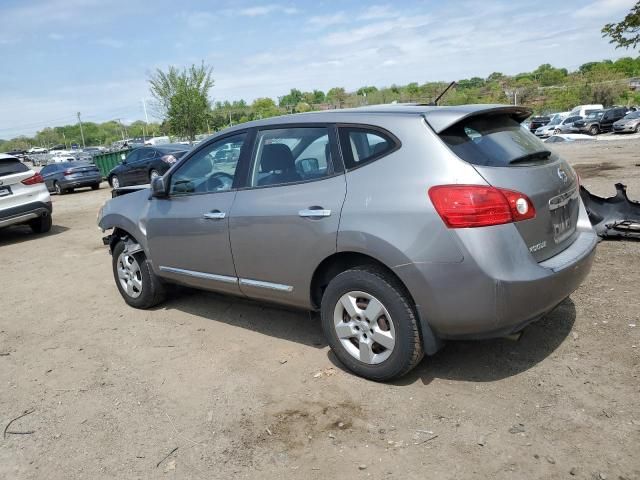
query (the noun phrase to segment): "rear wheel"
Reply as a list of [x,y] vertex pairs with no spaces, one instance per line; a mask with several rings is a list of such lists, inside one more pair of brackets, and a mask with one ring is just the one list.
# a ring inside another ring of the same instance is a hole
[[61,187],[59,183],[60,182],[55,181],[53,185],[55,193],[58,195],[62,195],[66,193],[66,190]]
[[120,187],[120,183],[119,179],[115,174],[111,179],[111,184],[114,189],[116,189]]
[[403,287],[394,277],[382,270],[374,267],[363,267],[345,271],[332,279],[323,295],[321,309],[322,326],[328,342],[338,359],[350,370],[358,375],[376,381],[385,381],[402,376],[411,370],[423,358],[423,352],[416,315],[408,295]]
[[590,134],[594,136],[598,134],[599,133],[599,129],[598,126],[594,125],[590,127],[589,132]]
[[30,221],[29,225],[33,232],[38,234],[45,233],[50,231],[52,226],[52,219],[51,215],[47,214],[31,221]]
[[96,183],[96,184],[91,185],[91,189],[93,190],[97,190],[100,189],[100,183]]
[[136,308],[145,309],[150,308],[162,302],[165,298],[165,289],[159,278],[154,274],[146,257],[143,251],[131,254],[127,252],[125,243],[121,241],[114,248],[112,254],[112,266],[115,282],[120,293],[127,304]]
[[635,126],[634,133],[640,133],[640,123],[639,123]]

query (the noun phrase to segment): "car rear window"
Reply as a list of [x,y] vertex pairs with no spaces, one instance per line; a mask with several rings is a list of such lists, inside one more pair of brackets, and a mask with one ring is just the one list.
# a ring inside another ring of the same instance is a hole
[[441,133],[440,137],[444,142],[458,157],[474,165],[498,167],[521,165],[520,159],[527,159],[527,164],[548,162],[555,159],[555,155],[549,152],[542,142],[514,119],[507,115],[485,115],[466,119],[454,125]]
[[17,159],[0,159],[0,177],[7,176],[13,174],[25,172],[29,170],[29,168]]

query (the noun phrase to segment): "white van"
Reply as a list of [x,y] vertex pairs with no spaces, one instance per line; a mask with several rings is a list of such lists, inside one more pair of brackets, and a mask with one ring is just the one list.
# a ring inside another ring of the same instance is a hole
[[580,105],[571,110],[570,115],[573,116],[579,115],[578,116],[586,117],[590,113],[603,109],[603,104],[592,104],[590,105]]

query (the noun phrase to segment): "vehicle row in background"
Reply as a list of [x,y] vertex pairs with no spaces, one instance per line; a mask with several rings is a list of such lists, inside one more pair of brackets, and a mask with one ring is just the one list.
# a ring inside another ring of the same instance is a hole
[[150,183],[153,179],[162,175],[179,159],[191,148],[187,145],[179,144],[160,144],[162,145],[138,147],[132,150],[122,159],[122,163],[109,172],[107,176],[107,180],[112,187],[117,188],[125,186],[144,184]]
[[541,138],[548,138],[554,135],[567,134],[584,134],[595,135],[608,132],[620,133],[625,132],[636,133],[640,130],[639,123],[635,120],[640,118],[640,114],[635,107],[613,107],[605,109],[600,105],[581,105],[568,112],[555,113],[548,116],[534,116],[529,122],[529,129]]

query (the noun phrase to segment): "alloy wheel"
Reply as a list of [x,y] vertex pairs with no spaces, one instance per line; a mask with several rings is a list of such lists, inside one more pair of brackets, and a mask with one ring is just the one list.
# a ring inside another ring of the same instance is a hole
[[370,365],[380,364],[389,358],[396,344],[395,328],[392,319],[384,305],[377,299],[368,293],[360,291],[350,291],[341,296],[334,309],[334,324],[335,332],[344,349],[357,360]]
[[143,288],[142,281],[142,273],[138,262],[133,255],[131,255],[125,252],[122,252],[119,257],[117,263],[117,272],[119,281],[122,288],[131,298],[136,298],[140,296]]

